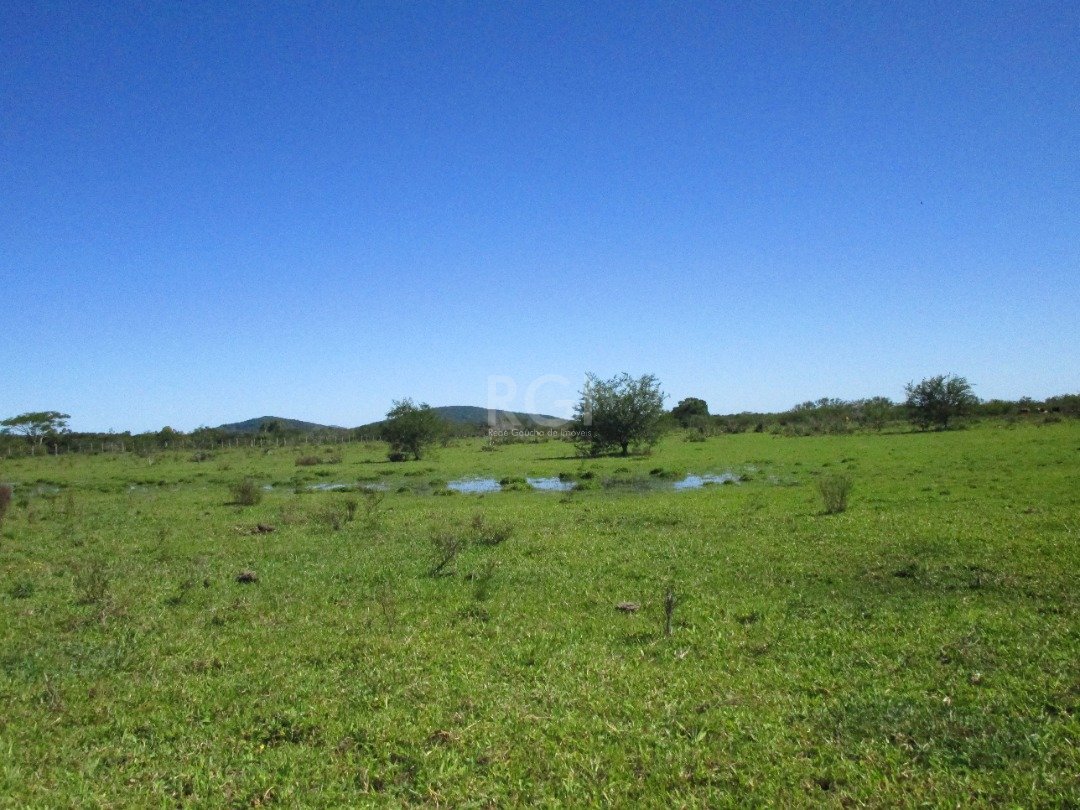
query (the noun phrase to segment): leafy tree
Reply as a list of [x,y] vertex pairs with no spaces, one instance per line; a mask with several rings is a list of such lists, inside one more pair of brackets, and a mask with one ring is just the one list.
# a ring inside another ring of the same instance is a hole
[[381,428],[381,438],[390,445],[389,455],[392,460],[401,460],[407,455],[412,455],[417,461],[421,458],[425,447],[442,436],[447,428],[443,419],[426,403],[415,404],[411,399],[407,398],[399,401],[395,400]]
[[881,396],[877,396],[859,401],[855,405],[860,420],[865,424],[878,431],[882,430],[886,424],[893,416],[895,406],[889,398]]
[[53,411],[44,412],[29,412],[0,421],[2,432],[13,432],[26,436],[35,446],[41,446],[47,438],[52,438],[68,431],[67,422],[71,415]]
[[971,385],[965,378],[952,375],[939,375],[934,377],[927,378],[916,384],[912,382],[905,386],[907,397],[905,404],[908,410],[910,421],[926,430],[935,424],[939,429],[946,429],[951,418],[963,415],[979,402],[974,393]]
[[676,421],[683,427],[687,427],[691,425],[694,417],[709,417],[708,404],[703,400],[698,398],[690,397],[682,400],[673,408],[671,412]]
[[163,447],[168,447],[173,444],[178,443],[183,437],[184,434],[168,426],[164,426],[155,436],[156,443]]
[[581,398],[575,409],[573,424],[579,445],[593,456],[618,448],[624,456],[632,445],[636,447],[650,447],[659,438],[661,418],[664,414],[663,402],[666,396],[660,389],[660,383],[654,375],[645,375],[636,379],[625,373],[609,380],[602,380],[593,374],[588,374]]

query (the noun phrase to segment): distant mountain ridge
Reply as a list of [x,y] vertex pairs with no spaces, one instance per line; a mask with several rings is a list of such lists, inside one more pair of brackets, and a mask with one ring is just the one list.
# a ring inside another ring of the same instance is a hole
[[[556,427],[565,424],[568,420],[550,415],[487,409],[479,406],[453,405],[436,407],[432,409],[448,422],[457,425],[493,426],[502,429],[548,427]],[[347,430],[344,428],[273,416],[263,416],[238,422],[219,425],[218,430],[233,434],[251,434],[263,432],[265,428],[274,423],[279,424],[282,430],[309,433]],[[359,426],[357,429],[375,429],[385,420]],[[494,426],[489,421],[490,414],[494,414]]]
[[433,409],[445,420],[453,423],[489,425],[489,416],[494,414],[496,423],[500,424],[517,422],[523,425],[550,424],[563,424],[569,420],[549,415],[508,411],[472,406],[440,406]]
[[[527,429],[555,427],[565,424],[568,420],[550,415],[507,411],[476,406],[454,405],[431,408],[451,425],[485,427],[494,427],[500,429],[511,429],[516,428]],[[375,430],[386,420],[380,420],[357,428],[364,430]]]
[[233,423],[223,424],[217,429],[228,433],[245,434],[262,432],[264,427],[276,423],[280,425],[282,430],[293,431],[298,431],[302,433],[311,433],[336,430],[344,430],[344,428],[273,416],[264,416]]

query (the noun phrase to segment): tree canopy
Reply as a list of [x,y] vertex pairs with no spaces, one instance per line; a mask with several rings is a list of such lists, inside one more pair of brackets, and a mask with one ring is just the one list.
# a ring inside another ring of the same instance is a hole
[[411,399],[407,398],[399,401],[395,400],[381,428],[381,436],[389,445],[389,455],[392,460],[403,460],[408,454],[418,461],[421,457],[426,446],[440,438],[446,432],[446,424],[436,412],[426,403],[415,404]]
[[651,447],[660,436],[660,421],[664,413],[663,403],[665,396],[656,377],[648,374],[636,379],[625,373],[608,380],[603,380],[589,373],[579,401],[575,408],[574,427],[577,444],[593,456],[618,448],[625,456],[631,447]]
[[70,415],[54,411],[29,412],[0,421],[3,432],[14,432],[25,436],[35,444],[40,446],[46,438],[67,432]]
[[703,399],[692,397],[688,397],[680,401],[671,411],[672,415],[675,419],[682,427],[686,427],[690,426],[695,417],[709,417],[709,411],[707,403]]
[[963,377],[951,375],[939,375],[922,380],[918,384],[911,382],[905,386],[907,397],[905,404],[908,409],[910,421],[924,429],[935,426],[941,429],[946,429],[951,418],[964,415],[979,402],[973,391],[971,384]]

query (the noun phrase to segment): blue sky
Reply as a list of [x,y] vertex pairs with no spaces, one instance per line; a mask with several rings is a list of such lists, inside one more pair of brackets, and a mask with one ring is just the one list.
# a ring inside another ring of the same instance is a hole
[[1080,4],[1063,3],[183,3],[3,3],[0,30],[0,368],[0,417],[43,408],[69,412],[73,430],[187,429],[268,414],[350,426],[381,418],[393,399],[408,396],[435,404],[485,404],[496,390],[513,406],[560,413],[586,374],[655,373],[672,399],[702,396],[714,411],[779,410],[818,396],[903,398],[903,383],[941,372],[963,374],[984,399],[1080,391]]

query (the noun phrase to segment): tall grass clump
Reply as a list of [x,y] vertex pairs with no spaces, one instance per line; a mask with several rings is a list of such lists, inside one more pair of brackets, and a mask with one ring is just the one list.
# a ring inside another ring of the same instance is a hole
[[262,497],[262,490],[252,478],[246,478],[241,481],[235,483],[231,485],[230,490],[233,497],[233,503],[246,506],[255,505],[261,501]]
[[470,526],[471,533],[475,542],[481,545],[495,546],[504,542],[512,536],[514,527],[510,522],[488,522],[482,513],[478,513],[473,516]]
[[99,560],[91,560],[76,571],[75,580],[75,587],[77,594],[77,603],[83,605],[96,605],[102,603],[108,595],[110,586],[110,576],[103,562]]
[[369,527],[375,527],[381,521],[380,509],[385,498],[385,492],[372,488],[367,488],[362,490],[363,494],[363,502],[364,522]]
[[2,530],[4,519],[10,507],[13,493],[13,487],[9,484],[0,484],[0,530]]
[[822,498],[826,514],[836,514],[844,512],[847,508],[848,498],[852,485],[852,480],[846,474],[825,474],[817,480],[817,488]]
[[675,609],[678,603],[678,598],[675,591],[673,583],[669,583],[665,590],[664,597],[664,636],[670,637],[672,633],[672,625]]

